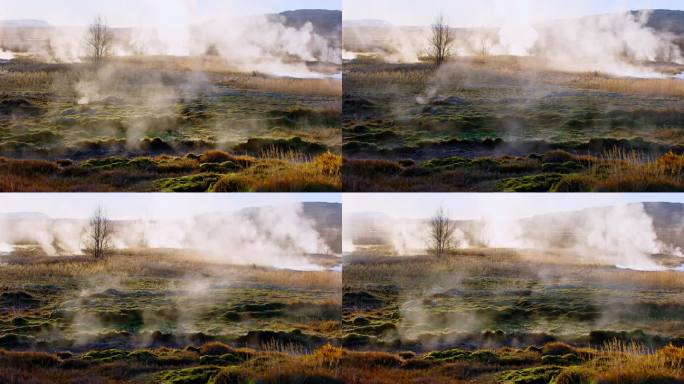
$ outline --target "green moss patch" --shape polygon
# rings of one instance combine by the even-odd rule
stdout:
[[[221,175],[213,173],[201,173],[201,174],[172,178],[164,179],[158,182],[159,189],[163,192],[204,192],[209,190],[211,186],[221,178]]]

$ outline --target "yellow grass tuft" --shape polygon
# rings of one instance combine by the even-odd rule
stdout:
[[[672,79],[649,79],[627,78],[618,78],[608,77],[598,74],[584,74],[573,81],[572,84],[578,87],[625,94],[638,94],[652,96],[661,96],[684,97],[684,81]]]

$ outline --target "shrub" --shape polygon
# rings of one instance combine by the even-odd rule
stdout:
[[[333,153],[328,151],[314,158],[314,165],[319,168],[322,173],[329,176],[339,176],[342,165],[342,156]]]
[[[671,151],[662,156],[657,160],[657,165],[663,168],[666,172],[674,175],[681,174],[684,169],[684,154],[675,154]]]
[[[344,350],[342,348],[333,346],[328,343],[317,349],[314,353],[314,357],[324,366],[331,368],[336,367],[344,354]]]

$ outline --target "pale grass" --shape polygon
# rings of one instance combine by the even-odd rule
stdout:
[[[260,344],[259,349],[263,352],[269,352],[273,353],[298,356],[310,355],[312,352],[312,350],[301,344],[287,343],[273,339],[272,339],[267,342]]]
[[[597,355],[587,365],[600,376],[610,382],[618,382],[632,378],[659,377],[681,377],[684,373],[681,361],[674,360],[666,353],[661,353],[636,342],[624,342],[615,340],[605,343],[602,348],[598,350]]]
[[[638,151],[630,151],[618,148],[614,148],[607,151],[594,162],[590,173],[604,189],[613,190],[618,189],[624,191],[638,191],[647,192],[660,186],[671,187],[681,186],[683,181],[681,173],[675,172],[664,162]]]
[[[232,86],[239,86],[257,90],[294,95],[313,96],[342,97],[342,81],[333,79],[306,79],[254,76],[250,77],[240,76],[236,76],[234,81],[221,82],[221,84]]]
[[[341,155],[327,152],[317,156],[312,159],[307,155],[297,151],[284,150],[273,148],[268,148],[262,152],[259,165],[248,168],[238,175],[226,175],[229,179],[248,187],[250,191],[273,192],[296,191],[317,192],[336,191],[342,188],[341,169],[342,160]],[[230,192],[219,188],[216,192]],[[223,184],[220,180],[218,185]]]
[[[203,73],[211,80],[217,84],[235,88],[304,96],[341,97],[342,91],[342,83],[339,79],[325,78],[303,78],[281,77],[253,72],[246,72],[232,66],[222,58],[209,56],[191,57],[153,56],[141,57],[132,56],[111,59],[109,65],[121,71],[126,74],[127,80],[134,82],[136,75],[143,84],[148,77],[148,71],[162,72],[172,74],[195,73],[199,72]],[[30,89],[48,89],[54,85],[76,84],[82,74],[81,68],[74,65],[71,69],[56,71],[0,71],[0,88],[21,90]]]
[[[684,81],[673,79],[652,79],[630,78],[618,78],[608,77],[597,74],[583,74],[570,83],[577,87],[599,90],[609,92],[627,94],[637,94],[651,96],[684,97]]]
[[[159,56],[152,56],[148,57],[138,57],[120,58],[116,61],[142,68],[172,71],[204,72],[208,75],[218,84],[236,88],[241,88],[295,95],[340,97],[342,93],[341,81],[328,78],[313,78],[307,79],[271,76],[254,72],[245,72],[233,66],[223,58],[214,56],[181,57]]]
[[[432,71],[422,69],[418,70],[404,69],[406,70],[384,70],[378,71],[348,72],[344,74],[344,81],[350,84],[360,84],[364,87],[378,86],[385,87],[390,84],[393,85],[409,85],[422,87],[426,87],[430,78]]]
[[[612,265],[602,264],[592,259],[592,255],[580,255],[567,250],[540,250],[477,248],[454,250],[449,256],[440,258],[425,256],[392,256],[382,257],[368,249],[372,247],[366,247],[361,256],[351,256],[346,259],[351,264],[345,264],[344,279],[348,281],[393,281],[414,285],[426,280],[428,276],[435,278],[457,272],[465,276],[484,276],[511,275],[537,277],[536,272],[541,268],[549,269],[547,279],[552,280],[556,277],[560,279],[568,279],[572,278],[587,282],[620,286],[638,287],[641,289],[684,290],[684,281],[681,277],[681,272],[667,270],[661,271],[640,271],[616,268]]]
[[[302,271],[220,263],[198,252],[189,250],[153,249],[119,251],[103,260],[97,260],[86,257],[71,257],[49,256],[29,258],[24,262],[10,262],[0,265],[0,272],[5,283],[37,280],[50,281],[64,281],[69,279],[82,280],[104,275],[114,278],[185,278],[189,271],[209,277],[224,277],[233,281],[250,282],[288,287],[332,289],[339,290],[341,286],[340,273],[330,271]]]
[[[282,161],[290,163],[307,163],[312,161],[311,156],[300,151],[294,150],[285,150],[281,148],[273,146],[269,146],[261,151],[258,157],[262,159],[275,160]]]

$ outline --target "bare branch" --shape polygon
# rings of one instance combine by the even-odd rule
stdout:
[[[85,42],[87,51],[88,58],[96,65],[102,64],[111,53],[114,40],[114,35],[112,30],[107,25],[101,16],[97,16],[88,29]]]
[[[453,246],[455,226],[453,222],[449,219],[448,214],[441,206],[430,220],[429,245],[429,251],[439,257],[444,256]]]
[[[431,28],[432,32],[429,41],[429,55],[437,66],[442,65],[447,60],[450,55],[455,38],[453,31],[449,26],[443,14],[440,14],[436,19]]]
[[[86,230],[87,239],[86,252],[96,259],[100,259],[105,257],[111,248],[111,240],[113,233],[113,228],[111,220],[106,215],[102,207],[98,207],[89,220],[88,226]]]

